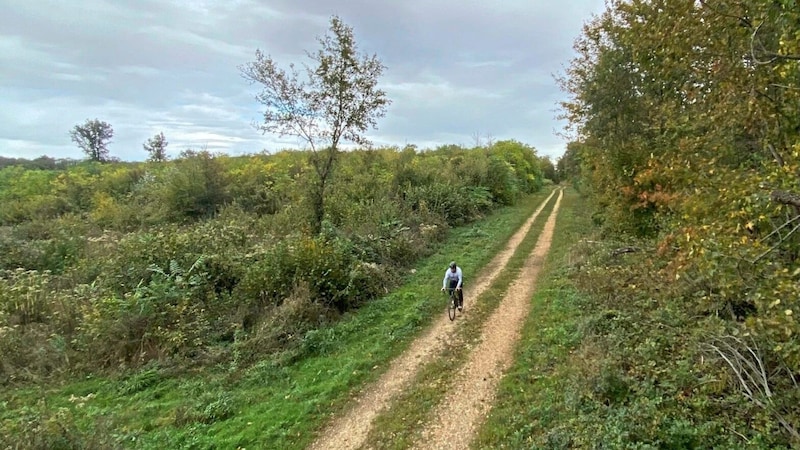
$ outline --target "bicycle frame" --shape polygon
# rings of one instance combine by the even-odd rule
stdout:
[[[456,288],[447,288],[446,291],[448,295],[448,316],[451,321],[455,320],[456,313],[456,309],[458,305],[458,293]]]

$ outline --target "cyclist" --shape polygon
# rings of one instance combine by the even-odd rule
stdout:
[[[444,275],[442,291],[446,289],[455,289],[458,293],[458,306],[459,311],[463,311],[463,280],[461,268],[457,266],[456,261],[451,261]]]

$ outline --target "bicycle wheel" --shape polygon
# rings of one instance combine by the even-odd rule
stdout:
[[[456,314],[456,309],[458,300],[458,296],[457,292],[453,289],[450,290],[448,309],[448,316],[451,321],[455,320]]]

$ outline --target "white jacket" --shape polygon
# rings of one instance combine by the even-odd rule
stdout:
[[[445,273],[443,281],[443,288],[447,288],[449,283],[447,282],[450,280],[457,279],[458,282],[456,287],[460,288],[462,285],[462,272],[461,268],[457,266],[455,272],[452,272],[449,267]]]

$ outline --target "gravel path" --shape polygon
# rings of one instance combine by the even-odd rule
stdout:
[[[445,338],[451,333],[458,321],[450,322],[443,313],[428,332],[413,342],[407,350],[392,362],[383,376],[367,387],[352,401],[353,405],[345,414],[333,420],[320,436],[308,449],[314,450],[347,449],[357,449],[365,443],[373,421],[382,411],[388,407],[393,399],[406,388],[432,354],[440,350]],[[501,272],[545,206],[555,194],[554,190],[534,213],[512,237],[503,251],[498,253],[476,280],[465,292],[465,315],[468,311],[469,302],[479,298]],[[505,324],[500,328],[509,328],[509,330],[496,330],[505,334],[512,328],[512,324],[504,319]],[[513,287],[510,292],[517,292],[526,289]],[[547,225],[554,220],[554,212]],[[499,309],[508,309],[501,305]],[[504,300],[503,305],[509,302]]]
[[[480,342],[471,353],[467,362],[455,378],[455,388],[448,391],[448,395],[438,405],[431,420],[422,432],[422,439],[413,447],[420,449],[467,449],[474,436],[474,432],[483,422],[492,406],[498,382],[513,362],[513,352],[530,309],[530,300],[536,286],[538,275],[551,245],[558,210],[563,194],[562,190],[533,252],[526,261],[518,277],[509,288],[508,293],[484,325]],[[460,417],[460,424],[452,424],[452,418]]]

